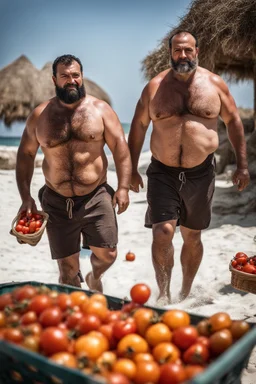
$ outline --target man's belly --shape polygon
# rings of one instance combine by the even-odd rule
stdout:
[[[90,164],[86,166],[73,163],[69,168],[61,167],[59,165],[53,166],[54,165],[49,166],[46,160],[43,164],[43,171],[45,178],[46,184],[52,189],[56,192],[64,196],[68,197],[77,196],[81,196],[86,195],[90,193],[99,185],[106,182],[106,172],[107,166],[102,161],[100,166],[99,162],[96,164]]]
[[[206,159],[208,155],[214,152],[218,148],[219,142],[217,131],[208,127],[206,127],[200,123],[188,121],[184,123],[172,125],[168,127],[165,122],[162,127],[161,124],[157,124],[152,133],[150,145],[153,156],[162,163],[169,166],[177,167],[192,168],[202,163]]]

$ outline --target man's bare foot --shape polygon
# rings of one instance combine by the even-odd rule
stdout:
[[[86,283],[90,290],[94,291],[103,292],[103,286],[101,280],[102,279],[95,280],[97,279],[94,279],[92,272],[90,272],[86,275],[85,279]]]
[[[156,302],[156,306],[160,308],[165,306],[171,304],[171,298],[172,297],[168,296],[164,295],[166,296],[159,296]]]
[[[186,293],[181,291],[179,294],[178,298],[178,302],[181,302],[187,298],[190,292],[191,291],[187,292]]]

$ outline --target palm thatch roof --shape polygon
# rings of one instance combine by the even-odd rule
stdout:
[[[48,63],[40,70],[34,67],[33,65],[26,56],[23,55],[12,63],[0,70],[0,119],[4,120],[5,125],[9,127],[14,121],[25,121],[32,110],[38,105],[44,101],[49,99],[55,95],[55,89],[52,80],[52,63]],[[95,83],[88,79],[84,79],[84,83],[87,93],[105,101],[111,105],[111,100],[105,91]]]
[[[168,40],[171,35],[180,29],[186,30],[195,34],[198,38],[200,50],[199,55],[200,65],[212,71],[219,72],[225,72],[231,75],[235,80],[253,79],[255,75],[256,45],[256,0],[196,0],[191,3],[189,11],[181,20],[178,26],[172,29],[161,41],[159,47],[147,55],[142,62],[142,68],[147,79],[150,79],[163,70],[169,68],[169,55]]]

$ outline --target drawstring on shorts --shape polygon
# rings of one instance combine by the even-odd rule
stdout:
[[[74,206],[74,202],[71,198],[67,198],[66,201],[66,208],[68,213],[69,219],[72,219],[72,210]]]
[[[180,192],[183,186],[186,182],[186,179],[185,172],[180,172],[179,175],[179,179],[181,182],[181,184],[179,190]]]

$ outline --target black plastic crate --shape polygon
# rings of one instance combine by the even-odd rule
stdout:
[[[71,369],[55,364],[40,354],[34,353],[10,343],[4,341],[0,341],[0,383],[6,384],[15,383],[38,384],[98,384],[101,382],[89,375],[85,375],[76,369]],[[204,372],[193,379],[185,383],[187,384],[239,384],[242,371],[246,366],[253,348],[256,344],[256,326],[251,323],[251,330],[218,358],[208,366]],[[92,292],[72,286],[56,284],[48,284],[32,281],[17,283],[8,283],[0,285],[0,294],[9,292],[20,286],[27,284],[38,286],[44,285],[55,291],[69,293],[76,290],[81,290],[90,296]],[[120,309],[126,301],[112,296],[105,295],[110,309]],[[192,324],[196,325],[204,317],[189,313]],[[166,310],[150,307],[161,314]]]

